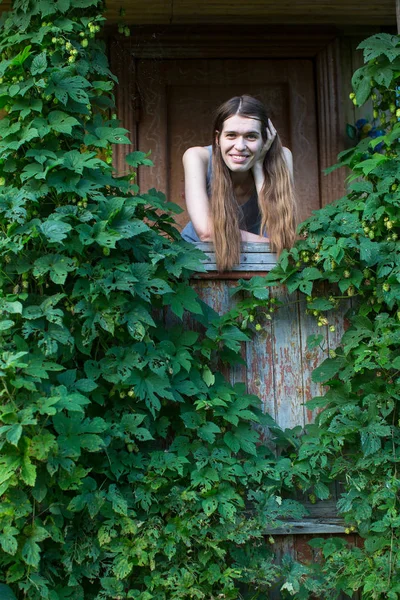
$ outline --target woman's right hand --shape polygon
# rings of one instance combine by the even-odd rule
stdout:
[[[260,153],[260,155],[257,161],[256,160],[257,163],[262,165],[265,157],[267,153],[271,147],[277,135],[277,132],[272,123],[270,119],[268,119],[268,125],[266,129],[266,133],[267,137],[266,141]]]

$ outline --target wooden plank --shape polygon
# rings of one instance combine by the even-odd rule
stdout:
[[[244,3],[240,0],[206,0],[196,3],[190,0],[135,0],[134,2],[127,0],[107,0],[107,6],[104,15],[109,23],[130,23],[135,25],[144,24],[198,23],[255,24],[273,24],[277,23],[296,24],[332,24],[346,26],[350,23],[365,24],[373,26],[396,26],[395,0],[383,0],[379,3],[374,0],[353,0],[349,2],[339,0],[329,3],[325,1],[279,2],[275,0],[252,0]],[[12,0],[3,0],[0,8],[0,12],[11,10]],[[121,8],[125,10],[125,15],[121,19]]]
[[[205,0],[195,3],[191,0],[136,0],[132,2],[125,0],[108,0],[106,15],[108,21],[116,23],[121,22],[120,9],[124,8],[126,12],[124,21],[137,24],[142,23],[205,23],[210,22],[239,23],[325,23],[346,24],[351,22],[386,25],[396,25],[395,0],[384,0],[378,3],[374,0],[352,0],[348,2],[341,0],[329,3],[318,0],[314,1],[310,0],[293,2],[270,0],[248,0],[244,3],[240,0]],[[10,5],[10,0],[4,0],[5,6]]]
[[[249,392],[254,394],[261,398],[264,412],[270,414],[276,421],[278,418],[275,391],[273,360],[274,350],[274,333],[272,327],[272,321],[267,321],[264,325],[262,329],[247,346],[246,356],[248,373],[248,386]],[[270,297],[274,297],[273,292]]]
[[[138,116],[137,107],[138,97],[136,93],[136,67],[134,58],[131,52],[126,53],[124,45],[119,43],[118,39],[113,39],[109,45],[110,65],[111,70],[118,78],[119,84],[116,89],[116,111],[117,117],[121,122],[121,126],[129,131],[128,136],[132,143],[131,145],[125,144],[117,144],[113,145],[113,164],[119,177],[129,174],[130,169],[125,160],[126,155],[137,149],[137,124]]]
[[[246,257],[241,256],[240,264],[232,266],[232,271],[252,271],[256,272],[259,271],[272,270],[276,264],[276,260],[275,262],[270,261],[267,259],[260,260],[254,263],[255,264],[247,262]],[[204,264],[206,270],[211,271],[218,271],[217,266],[215,262],[207,262],[205,259]]]
[[[304,426],[303,396],[303,381],[300,367],[301,363],[300,325],[296,293],[289,295],[285,287],[281,286],[274,291],[274,296],[284,304],[278,309],[272,321],[274,338],[273,347],[273,357],[275,400],[276,404],[275,411],[277,423],[284,429],[299,425]]]
[[[277,264],[277,253],[271,252],[269,243],[242,243],[242,252],[240,256],[240,264],[232,266],[232,271],[269,271]],[[195,244],[197,248],[201,250],[205,253],[205,257],[203,263],[207,271],[218,271],[215,256],[215,251],[212,243],[207,242]]]
[[[328,346],[327,342],[328,334],[328,326],[319,327],[316,318],[305,313],[306,307],[306,301],[303,294],[298,293],[299,308],[300,330],[300,346],[301,362],[300,366],[302,375],[303,385],[304,419],[305,423],[312,423],[318,411],[311,411],[306,407],[306,402],[316,396],[324,395],[324,385],[315,383],[311,379],[312,371],[327,357],[328,351]],[[324,338],[319,346],[310,350],[307,346],[307,338],[311,335],[319,335],[323,334]]]
[[[319,519],[312,519],[312,518],[296,521],[287,521],[285,525],[281,527],[273,529],[273,528],[264,530],[266,534],[277,535],[293,535],[316,534],[343,533],[345,532],[345,528],[343,520],[337,517],[326,517]]]
[[[277,261],[276,255],[272,253],[264,252],[255,253],[254,251],[250,253],[241,253],[240,258],[240,266],[245,269],[250,267],[255,264],[262,265],[275,265]],[[215,264],[216,259],[215,252],[207,252],[204,261],[205,267]]]
[[[242,251],[246,253],[271,253],[272,255],[270,244],[267,242],[242,242],[241,247]],[[213,246],[212,242],[200,242],[195,244],[197,248],[205,252],[209,252],[213,251]]]
[[[193,275],[193,280],[197,279],[210,280],[214,280],[216,279],[224,281],[227,280],[235,280],[243,279],[248,280],[255,276],[255,271],[232,271],[224,272],[220,273],[216,271],[207,271],[202,273],[197,273]],[[262,277],[267,275],[267,271],[257,271],[256,274]]]
[[[241,25],[224,26],[210,23],[206,25],[177,25],[171,24],[167,27],[159,25],[139,25],[135,22],[134,36],[127,38],[118,34],[115,27],[110,25],[107,29],[108,38],[118,40],[118,44],[125,47],[125,51],[133,53],[137,59],[196,59],[209,58],[218,59],[241,58],[313,58],[338,36],[357,36],[360,40],[380,31],[379,26],[367,26],[358,24],[350,24],[339,28],[332,25],[290,25],[286,23],[265,35],[265,26],[256,23],[249,31],[244,31]],[[241,42],[239,55],[237,41],[239,34]]]
[[[341,106],[340,87],[340,48],[338,40],[326,46],[318,55],[316,63],[318,87],[317,85],[319,130],[319,144],[320,166],[322,172],[337,162],[337,155],[343,149],[342,134],[342,123],[340,117]],[[321,179],[321,205],[324,206],[343,196],[345,192],[345,173],[343,169],[338,169]]]

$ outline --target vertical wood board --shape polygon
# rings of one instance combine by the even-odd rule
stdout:
[[[335,332],[330,332],[328,327],[318,327],[314,318],[305,315],[304,306],[300,303],[298,293],[287,294],[286,287],[271,288],[271,295],[284,303],[272,316],[271,321],[262,320],[262,331],[256,332],[252,340],[245,343],[242,353],[246,360],[246,367],[240,365],[229,370],[229,378],[232,383],[243,380],[249,393],[253,393],[260,397],[264,410],[270,414],[282,428],[291,428],[297,425],[303,426],[314,420],[315,415],[306,409],[305,402],[315,396],[324,394],[324,387],[311,381],[312,370],[328,356],[328,351],[332,346],[336,347],[344,329],[343,316],[348,307],[344,305],[338,312],[328,313],[329,322],[337,327]],[[228,293],[237,284],[234,280],[192,280],[192,285],[201,299],[220,314],[224,314],[237,300]],[[309,350],[307,346],[307,337],[313,334],[323,334],[322,349]]]

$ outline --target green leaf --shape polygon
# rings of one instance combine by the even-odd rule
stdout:
[[[364,50],[364,58],[366,62],[368,62],[384,54],[389,60],[391,62],[400,55],[400,48],[396,47],[398,43],[398,39],[396,35],[385,33],[379,33],[369,37],[360,43],[357,48]]]
[[[128,505],[126,500],[122,496],[116,485],[112,484],[109,488],[108,497],[112,504],[112,508],[114,512],[120,515],[126,516],[128,513]]]
[[[22,558],[27,565],[34,567],[38,567],[40,560],[40,548],[34,539],[34,537],[30,537],[25,543],[22,549]]]
[[[75,118],[61,111],[51,111],[48,116],[48,121],[50,125],[53,130],[58,132],[68,134],[72,134],[72,128],[77,125],[79,125],[79,121]]]
[[[202,314],[202,309],[199,303],[197,295],[194,289],[184,283],[178,284],[174,294],[166,294],[163,299],[163,304],[171,307],[171,310],[181,319],[185,309],[195,314]]]
[[[324,339],[324,335],[322,334],[312,334],[307,337],[307,348],[311,350],[319,346]]]
[[[332,302],[325,298],[321,297],[316,297],[318,298],[314,298],[311,302],[307,303],[307,307],[311,309],[319,310],[324,311],[332,309],[334,305]]]
[[[198,429],[198,434],[200,438],[210,443],[214,443],[217,434],[221,432],[221,430],[219,426],[212,422],[208,422],[202,426]]]
[[[31,54],[30,50],[32,46],[28,45],[12,59],[12,63],[13,65],[22,66],[23,64]]]
[[[33,59],[32,64],[30,70],[32,75],[36,75],[41,73],[46,70],[47,66],[47,55],[45,51],[44,51],[38,55]]]
[[[73,100],[78,103],[85,104],[85,105],[89,103],[89,99],[88,94],[82,89],[78,89],[72,88],[68,90],[68,93],[72,100]]]
[[[22,303],[18,301],[14,301],[10,302],[3,299],[1,299],[0,302],[0,309],[5,312],[12,314],[22,314],[22,311],[23,307]]]
[[[359,106],[363,105],[369,97],[371,93],[370,76],[368,72],[367,73],[364,66],[355,72],[352,78],[352,86],[356,94],[356,99]],[[326,173],[330,170],[327,168]]]
[[[355,126],[350,124],[347,124],[346,127],[346,132],[348,137],[352,140],[356,139],[357,135],[357,130]]]
[[[21,477],[24,482],[28,485],[32,487],[35,485],[36,479],[36,466],[32,464],[28,456],[24,456],[22,463],[21,472]]]
[[[55,283],[60,284],[64,284],[69,272],[75,271],[76,266],[73,260],[65,256],[57,254],[52,254],[43,256],[35,261],[34,265],[33,274],[36,277],[50,273],[50,279]]]
[[[381,447],[381,440],[378,436],[371,432],[367,431],[361,431],[361,443],[363,451],[365,456],[369,456],[375,454]]]
[[[15,555],[18,549],[18,542],[15,536],[19,535],[19,530],[14,527],[10,526],[5,526],[1,535],[0,533],[0,545],[3,551],[13,556]],[[0,584],[0,598],[4,599],[3,598],[2,584]]]
[[[373,242],[367,238],[363,238],[360,242],[360,259],[368,266],[372,266],[376,264],[380,258],[380,247],[379,243]]]
[[[41,224],[39,228],[40,230],[50,242],[59,243],[63,241],[67,236],[68,232],[72,229],[71,225],[60,220],[52,220],[48,219]]]
[[[4,584],[0,584],[0,596],[2,600],[17,600],[16,597],[12,591],[10,587]]]
[[[240,443],[239,441],[231,431],[228,431],[224,436],[224,441],[231,450],[235,453],[237,453],[240,449]]]
[[[362,174],[367,175],[374,171],[377,167],[383,163],[388,160],[386,156],[381,154],[374,154],[372,158],[364,160],[359,165],[359,169],[364,173]]]
[[[218,506],[218,501],[215,497],[211,497],[206,499],[202,501],[202,508],[206,515],[209,516],[215,512],[217,510]]]
[[[208,366],[204,366],[202,376],[204,382],[205,382],[208,387],[214,385],[215,381],[215,377]]]
[[[328,499],[330,497],[330,493],[329,489],[324,483],[320,482],[319,482],[315,484],[314,489],[316,495],[318,499],[324,500]]]
[[[392,68],[388,67],[386,68],[382,68],[374,73],[374,77],[377,83],[388,88],[390,85],[394,74]]]
[[[302,274],[303,278],[312,281],[320,279],[323,277],[322,273],[315,267],[308,267],[304,269],[303,268]]]
[[[92,152],[80,152],[76,150],[71,151],[67,152],[63,155],[62,163],[64,167],[72,171],[77,173],[82,174],[84,168],[94,168],[106,166],[106,163],[97,158],[96,157],[96,153]]]
[[[57,9],[61,11],[60,12],[64,13],[67,12],[70,7],[71,1],[72,0],[57,0]]]
[[[15,424],[10,428],[6,435],[6,438],[8,442],[17,447],[23,430],[22,426],[19,424]]]
[[[98,387],[98,385],[94,380],[90,379],[79,379],[75,384],[75,388],[82,392],[89,393],[91,392]]]
[[[345,363],[345,359],[341,357],[337,357],[333,359],[327,359],[313,371],[312,376],[312,381],[318,383],[323,383],[329,380],[337,374],[339,370],[343,367]]]
[[[141,165],[152,166],[153,166],[153,162],[147,158],[148,154],[139,151],[135,151],[126,155],[125,159],[128,164],[129,165],[135,168],[136,168]]]

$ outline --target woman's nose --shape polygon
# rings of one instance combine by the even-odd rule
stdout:
[[[235,142],[235,148],[238,150],[244,150],[246,146],[245,145],[245,141],[243,137],[238,137]]]

